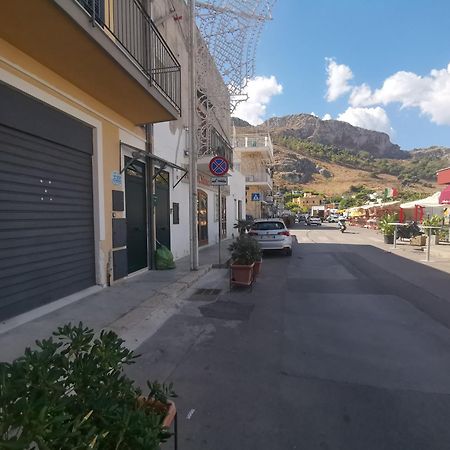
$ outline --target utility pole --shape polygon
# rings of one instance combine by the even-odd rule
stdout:
[[[195,18],[195,0],[190,0],[189,4],[190,8],[189,25],[189,62],[188,66],[189,78],[189,135],[190,139],[189,160],[189,180],[190,202],[190,266],[191,270],[198,270],[199,266],[198,241],[198,237],[197,186],[197,163],[196,124],[195,118],[196,110],[196,85],[195,80],[196,75],[195,71],[196,49],[196,37],[195,33],[196,29]]]

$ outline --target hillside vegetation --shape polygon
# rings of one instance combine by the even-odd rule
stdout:
[[[303,156],[345,167],[370,172],[371,177],[377,177],[383,174],[395,176],[404,187],[414,183],[429,182],[434,183],[436,178],[436,171],[445,167],[449,164],[448,155],[444,157],[436,155],[430,152],[411,152],[411,156],[405,160],[381,158],[376,158],[367,151],[359,151],[349,150],[330,145],[325,145],[299,139],[295,137],[274,133],[272,137],[274,143]]]
[[[307,159],[318,168],[323,168],[333,176],[328,177],[324,176],[317,170],[313,173],[309,174],[308,181],[302,182],[294,182],[287,178],[285,173],[274,170],[273,174],[274,182],[278,189],[314,191],[329,196],[340,196],[348,192],[351,186],[364,186],[373,191],[380,191],[387,187],[397,188],[398,190],[428,193],[434,192],[435,188],[430,183],[429,187],[412,183],[409,187],[403,187],[396,176],[385,174],[380,174],[375,177],[373,173],[361,169],[357,169],[329,162],[320,161],[311,157],[297,156],[302,159]],[[292,158],[295,152],[279,145],[275,145],[275,158],[279,161]],[[306,177],[307,173],[302,175]]]

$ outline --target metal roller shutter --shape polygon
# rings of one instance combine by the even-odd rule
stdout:
[[[95,284],[95,262],[92,189],[92,130],[73,119],[34,100],[12,91],[8,91],[8,107],[15,111],[15,123],[10,123],[13,115],[4,116],[0,105],[0,319],[7,318],[71,294]],[[58,136],[54,135],[48,122],[58,116]],[[39,121],[46,125],[35,129],[36,121],[29,116],[39,114]],[[4,100],[4,86],[0,90],[0,98]],[[91,142],[86,149],[85,142]],[[36,134],[48,134],[43,137]]]

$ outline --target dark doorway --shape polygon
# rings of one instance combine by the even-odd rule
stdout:
[[[127,168],[125,175],[126,216],[127,220],[127,246],[128,268],[128,274],[143,268],[147,267],[147,238],[146,215],[146,199],[145,164],[141,162],[135,161]],[[132,159],[125,157],[125,165]]]
[[[155,210],[156,232],[156,238],[159,243],[170,249],[170,203],[169,180],[169,173],[165,171],[160,171],[156,168],[156,172],[159,172],[155,179],[155,186],[156,206]]]
[[[208,244],[208,196],[206,192],[198,190],[198,236],[199,246]]]

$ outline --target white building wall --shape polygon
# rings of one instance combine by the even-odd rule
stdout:
[[[183,175],[182,171],[174,169],[166,168],[170,175],[170,204],[171,212],[170,216],[171,230],[171,250],[176,260],[189,254],[189,187],[187,175],[174,189],[173,187],[180,179]],[[188,159],[185,154],[187,134],[183,124],[183,120],[180,119],[176,121],[157,124],[154,127],[154,154],[175,164],[182,167],[188,167]],[[173,224],[173,203],[179,203],[179,224]]]
[[[189,122],[188,107],[189,107],[188,52],[186,47],[188,34],[188,9],[186,3],[182,0],[173,0],[169,2],[165,0],[150,0],[152,16],[165,40],[173,51],[181,66],[181,118],[175,121],[158,124],[154,124],[154,151],[155,155],[183,167],[188,167],[188,159],[189,139],[187,130]],[[179,203],[180,224],[173,224],[173,211],[171,211],[171,250],[176,260],[189,254],[190,247],[189,224],[189,192],[188,175],[177,187],[171,188],[184,173],[173,169],[165,169],[169,171],[171,180],[170,201],[171,209],[173,203]],[[242,200],[242,214],[245,219],[245,178],[238,172],[233,172],[230,181],[230,194],[226,197],[227,213],[227,238],[237,234],[233,227],[237,220],[237,201]],[[197,187],[208,194],[208,245],[218,244],[219,232],[219,224],[217,219],[216,202],[217,188],[205,186],[201,183]],[[210,75],[214,77],[219,76],[217,72],[212,71]],[[227,128],[226,124],[222,124],[222,128]],[[182,18],[174,20],[177,16]]]
[[[245,219],[246,212],[245,195],[245,176],[237,171],[232,171],[230,179],[230,194],[227,198],[227,238],[236,237],[238,233],[234,226],[238,220],[238,202],[240,199],[242,206],[242,219]]]
[[[181,116],[178,120],[154,125],[153,148],[154,154],[179,166],[188,168],[188,134],[187,129],[189,121],[188,108],[188,94],[189,90],[188,69],[188,54],[185,40],[188,29],[188,17],[186,4],[179,0],[175,0],[172,5],[166,0],[154,0],[150,2],[151,6],[152,18],[157,21],[159,30],[178,60],[181,66]],[[170,206],[171,210],[170,217],[171,249],[175,260],[189,255],[190,249],[189,222],[189,180],[187,175],[174,189],[173,187],[182,176],[184,172],[174,169],[166,169],[170,174]],[[173,224],[173,203],[179,203],[179,224]],[[173,18],[178,16],[184,17],[178,21]],[[171,13],[174,6],[176,11]]]

